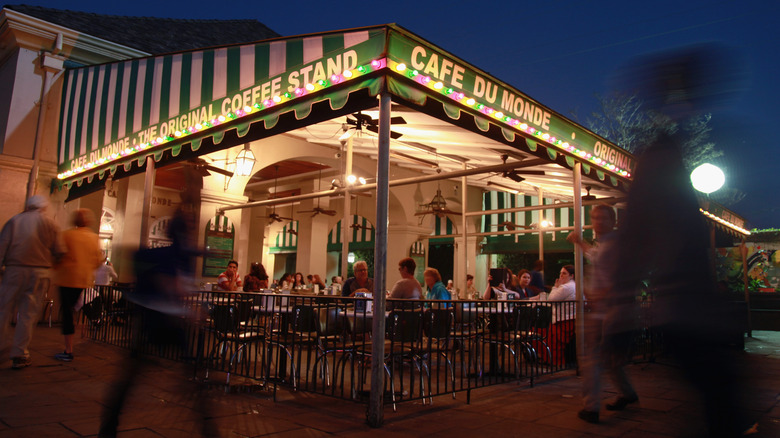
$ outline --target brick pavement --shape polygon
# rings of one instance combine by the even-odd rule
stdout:
[[[238,380],[233,392],[227,393],[216,383],[208,391],[211,419],[223,437],[313,437],[335,435],[350,437],[416,436],[479,437],[499,436],[542,437],[673,437],[702,436],[701,412],[695,395],[678,376],[674,367],[661,361],[654,363],[642,363],[628,366],[637,387],[641,402],[620,413],[602,411],[602,424],[587,424],[575,417],[580,408],[579,379],[572,371],[542,378],[531,389],[526,382],[495,386],[472,391],[470,404],[466,404],[466,393],[458,393],[455,400],[448,396],[435,398],[432,406],[414,402],[400,404],[397,414],[387,407],[383,428],[372,429],[365,425],[365,405],[309,394],[279,389],[275,403],[269,391],[259,390],[240,392],[254,383]],[[77,339],[76,359],[69,363],[57,362],[52,356],[61,349],[60,329],[38,326],[31,349],[33,365],[25,370],[11,370],[9,360],[0,364],[0,437],[96,437],[104,394],[127,354],[123,350],[84,339]],[[193,395],[194,384],[188,381],[193,370],[183,365],[162,360],[144,371],[129,400],[120,427],[120,438],[199,436],[200,424]],[[748,376],[737,377],[750,389],[749,408],[759,422],[759,433],[755,437],[780,437],[780,332],[754,332],[754,338],[748,339],[743,357],[752,369]],[[607,385],[605,399],[614,397]]]

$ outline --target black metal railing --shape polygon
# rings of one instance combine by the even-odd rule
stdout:
[[[385,354],[379,358],[373,357],[372,348],[374,315],[371,299],[291,294],[228,292],[197,292],[181,301],[180,327],[186,339],[184,348],[171,348],[169,344],[132,340],[144,314],[123,296],[130,290],[99,286],[88,293],[84,313],[84,329],[94,339],[127,348],[138,348],[140,353],[192,363],[199,374],[207,378],[218,372],[226,375],[226,384],[233,375],[255,379],[277,388],[281,385],[299,390],[363,402],[368,400],[372,362],[381,361],[385,371],[385,388],[387,401],[429,400],[434,397],[512,381],[533,381],[536,377],[575,367],[574,324],[575,302],[387,300],[387,311],[379,317],[385,318]]]

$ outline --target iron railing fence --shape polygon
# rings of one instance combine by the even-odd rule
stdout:
[[[297,294],[234,292],[196,292],[181,301],[180,306],[184,311],[174,318],[183,337],[181,344],[150,342],[148,331],[137,330],[147,315],[119,295],[132,291],[101,286],[87,295],[84,316],[84,328],[93,339],[126,348],[137,348],[140,353],[193,364],[196,373],[207,378],[216,371],[226,375],[226,384],[233,375],[265,382],[275,390],[279,386],[367,403],[371,384],[371,362],[382,361],[385,372],[385,392],[388,403],[417,400],[426,402],[435,396],[450,395],[466,391],[468,398],[472,389],[515,381],[533,384],[536,377],[576,367],[574,328],[575,302],[527,301],[475,301],[387,300],[384,356],[376,359],[372,353],[372,324],[374,315],[371,299]],[[94,309],[88,309],[90,297],[103,297]]]

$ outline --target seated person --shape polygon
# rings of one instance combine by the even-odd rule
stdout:
[[[280,280],[278,281],[277,286],[278,287],[283,290],[289,290],[293,289],[293,274],[289,273],[290,272],[285,272],[282,276]]]
[[[575,329],[574,325],[576,307],[573,303],[569,302],[552,305],[552,326],[548,329],[540,327],[539,331],[543,336],[547,338],[552,355],[551,363],[561,366],[565,364],[565,349],[574,334]],[[561,270],[558,278],[546,301],[573,301],[576,299],[575,284],[575,271],[573,265],[565,265]],[[536,296],[529,299],[532,300],[540,300],[540,296]]]
[[[242,281],[237,272],[238,264],[236,260],[229,260],[226,271],[219,275],[217,283],[219,290],[224,291],[237,291],[239,287],[242,287]]]
[[[451,295],[442,282],[441,275],[437,269],[428,267],[424,270],[424,278],[427,288],[425,299],[429,300],[451,300]],[[430,304],[426,304],[426,307],[431,307]],[[444,307],[450,307],[446,303]]]
[[[537,260],[534,264],[531,273],[531,279],[530,288],[534,291],[536,295],[547,290],[544,283],[544,277],[542,273],[544,266],[544,260]]]
[[[474,276],[468,273],[467,278],[466,289],[467,295],[466,299],[479,299],[478,291],[477,290],[474,285]]]
[[[492,275],[488,275],[488,284],[484,293],[482,299],[487,300],[494,300],[499,298],[497,292],[511,293],[520,295],[519,294],[512,285],[513,281],[513,275],[510,269],[505,269],[506,277],[496,286],[492,286],[493,280]]]
[[[422,296],[422,287],[419,282],[415,279],[414,274],[416,267],[415,261],[411,258],[405,258],[399,261],[399,272],[402,278],[394,285],[389,298],[410,299],[420,299]]]
[[[262,264],[258,262],[255,262],[251,264],[249,275],[245,276],[243,290],[246,292],[256,292],[268,288],[268,276]]]
[[[357,292],[368,292],[373,293],[374,286],[373,279],[368,277],[368,269],[366,261],[358,261],[353,264],[353,269],[355,276],[348,279],[344,284],[341,293],[342,296],[352,297]]]
[[[519,294],[521,299],[525,299],[530,298],[537,295],[537,294],[530,285],[531,281],[531,274],[528,270],[522,269],[518,274],[516,278],[518,278],[518,284],[516,290]]]
[[[326,286],[319,275],[320,274],[313,274],[311,284],[313,288],[315,284],[316,285],[318,286],[320,290],[322,290],[326,289]]]

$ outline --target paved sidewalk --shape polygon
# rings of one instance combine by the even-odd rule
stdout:
[[[579,378],[572,372],[541,378],[532,389],[526,382],[491,387],[472,391],[471,404],[466,404],[466,393],[457,393],[457,399],[437,397],[431,407],[417,402],[400,404],[396,414],[388,405],[383,428],[372,429],[365,425],[365,405],[309,394],[279,390],[276,403],[268,391],[226,394],[218,384],[209,390],[211,419],[224,437],[313,437],[333,435],[344,436],[445,436],[449,438],[503,436],[536,437],[703,437],[701,413],[696,396],[678,376],[674,367],[660,362],[630,365],[629,372],[637,386],[641,402],[620,413],[602,411],[602,424],[587,424],[577,418],[576,413],[581,407]],[[127,354],[123,350],[77,337],[76,359],[69,363],[57,362],[52,356],[61,350],[59,327],[38,326],[32,346],[32,367],[13,371],[8,360],[0,364],[0,437],[96,437],[104,394]],[[198,437],[200,429],[192,395],[191,368],[160,360],[156,365],[146,369],[129,399],[120,427],[120,437]],[[748,376],[737,377],[750,389],[749,408],[759,422],[759,433],[753,437],[780,437],[780,332],[754,332],[754,337],[747,340],[747,352],[742,356],[752,369]],[[606,393],[605,398],[613,398],[614,394]]]

